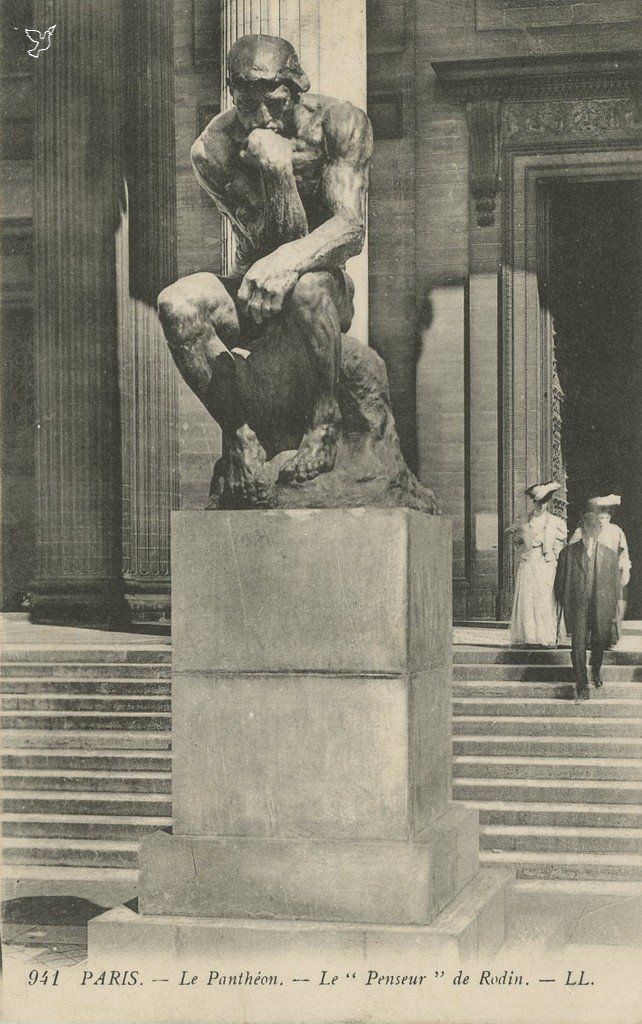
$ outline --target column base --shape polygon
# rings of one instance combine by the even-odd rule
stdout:
[[[171,585],[170,581],[155,580],[149,581],[130,580],[125,578],[124,582],[125,592],[124,598],[129,612],[129,619],[132,626],[143,629],[158,626],[168,630],[171,623]]]
[[[122,580],[92,580],[90,581],[65,581],[34,583],[30,591],[30,619],[34,624],[55,625],[74,625],[104,629],[122,628],[128,624],[129,614],[123,595]]]

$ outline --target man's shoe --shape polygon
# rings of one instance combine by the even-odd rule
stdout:
[[[590,691],[587,685],[586,687],[578,688],[577,693],[577,701],[585,701],[590,699]]]
[[[592,678],[593,684],[596,689],[603,686],[603,682],[601,678],[599,673],[593,673]]]

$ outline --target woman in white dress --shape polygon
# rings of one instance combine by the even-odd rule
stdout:
[[[510,625],[510,640],[513,645],[553,647],[557,643],[558,611],[553,589],[558,557],[567,537],[567,527],[563,520],[548,511],[548,505],[553,494],[562,486],[554,482],[533,485],[527,489],[526,494],[532,501],[532,508],[528,515],[514,524],[505,532],[514,540],[518,560],[513,608]]]

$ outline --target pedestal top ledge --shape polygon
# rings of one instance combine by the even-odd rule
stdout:
[[[408,509],[346,509],[209,512],[175,512],[172,516],[172,573],[173,673],[305,672],[389,675],[414,674],[448,662],[450,655],[451,601],[451,528],[448,520]]]

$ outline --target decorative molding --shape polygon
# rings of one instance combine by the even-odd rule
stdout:
[[[627,51],[620,53],[594,54],[569,54],[552,57],[532,57],[479,59],[460,61],[436,61],[431,64],[438,80],[445,92],[461,103],[486,98],[502,99],[581,98],[615,95],[631,95],[636,90],[640,71],[640,58],[636,51]]]
[[[599,137],[614,133],[619,137],[626,136],[636,137],[640,132],[640,121],[638,105],[634,97],[630,95],[620,97],[548,100],[521,102],[511,100],[504,103],[502,111],[502,135],[512,142],[517,139],[549,137],[580,138]]]
[[[499,183],[499,149],[500,101],[491,99],[484,99],[465,104],[469,136],[469,175],[470,191],[475,201],[478,225],[484,226],[494,225],[496,200]]]
[[[433,62],[432,66],[445,95],[465,106],[469,133],[469,187],[476,206],[478,225],[489,226],[494,223],[496,199],[499,185],[499,145],[531,144],[541,138],[567,140],[606,138],[629,139],[639,134],[638,86],[639,54],[632,52],[600,54],[571,54],[554,57],[537,57]]]

